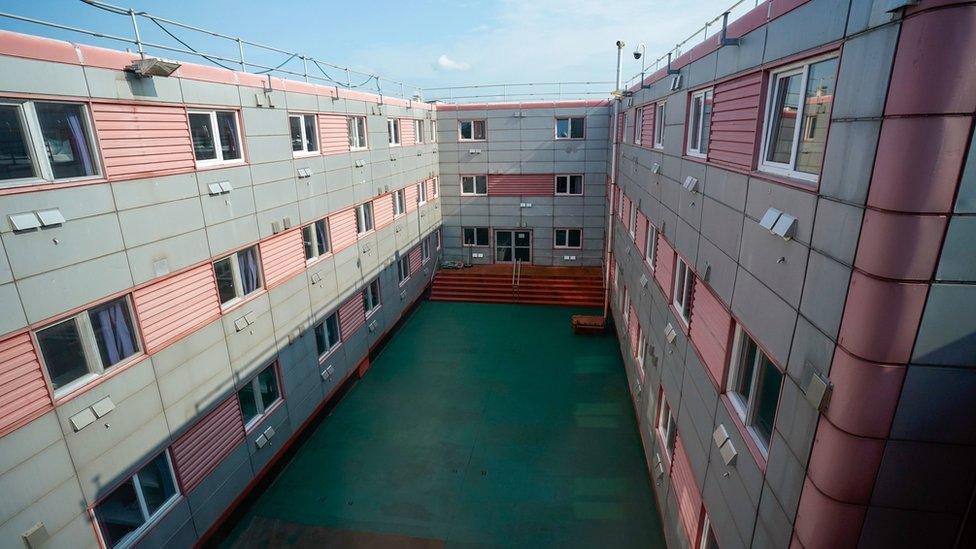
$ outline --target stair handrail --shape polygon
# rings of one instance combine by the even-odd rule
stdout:
[[[512,265],[512,283],[513,290],[516,286],[516,272],[518,260],[515,260]]]

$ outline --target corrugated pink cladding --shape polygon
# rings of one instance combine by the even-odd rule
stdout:
[[[658,283],[664,291],[666,298],[670,300],[672,288],[672,280],[675,263],[675,252],[661,234],[658,238],[656,258],[656,264],[654,276]]]
[[[761,72],[757,72],[717,85],[714,90],[714,98],[708,156],[710,160],[714,160],[744,169],[751,169],[756,140],[761,88]]]
[[[361,327],[365,321],[365,312],[362,291],[355,293],[342,304],[339,309],[339,318],[341,338],[344,342]]]
[[[419,245],[411,249],[408,255],[409,260],[410,272],[411,274],[415,273],[421,269],[422,263],[422,255],[421,248]]]
[[[432,178],[425,181],[427,192],[427,199],[430,200],[435,197],[436,183],[436,178]]]
[[[622,209],[620,213],[620,219],[622,224],[626,229],[630,229],[629,225],[630,217],[630,210],[631,200],[624,194],[621,205]]]
[[[406,186],[405,191],[406,211],[409,212],[415,211],[418,207],[418,190],[416,184],[411,184]]]
[[[727,354],[732,326],[731,315],[719,299],[713,295],[705,284],[695,283],[694,288],[692,313],[690,325],[690,336],[695,346],[698,350],[709,374],[716,387],[722,387]]]
[[[868,206],[891,211],[922,213],[947,213],[951,212],[960,173],[967,150],[967,141],[971,133],[972,116],[941,117],[941,116],[913,118],[887,118],[882,125],[868,199]]]
[[[411,146],[416,144],[415,119],[401,118],[403,119],[399,119],[401,139],[401,145],[406,146]]]
[[[136,105],[113,103],[92,103],[93,118],[108,179],[121,179],[153,176],[193,170],[195,164],[186,111],[183,106],[145,105]]]
[[[48,411],[54,407],[45,381],[38,358],[29,334],[25,332],[0,341],[0,437]]]
[[[372,201],[375,226],[378,230],[391,224],[394,220],[393,201],[393,194],[386,194]]]
[[[646,245],[648,233],[648,221],[644,214],[640,212],[637,213],[636,230],[636,237],[635,244],[641,257],[645,257]]]
[[[188,493],[200,484],[204,478],[218,466],[223,459],[245,440],[245,428],[236,395],[232,395],[198,422],[172,444],[171,449],[175,469],[184,493]]]
[[[488,195],[493,196],[553,196],[555,187],[554,174],[533,174],[519,175],[488,175]]]
[[[636,357],[639,351],[637,348],[638,342],[638,334],[639,322],[636,310],[632,304],[629,309],[628,324],[628,334],[630,342],[632,354]]]
[[[672,485],[677,498],[681,522],[692,545],[697,541],[700,516],[702,505],[700,492],[695,481],[688,457],[680,434],[676,441],[672,467]]]
[[[644,106],[642,116],[642,124],[639,130],[641,139],[641,147],[647,149],[653,148],[653,139],[656,111],[656,104],[648,104]]]
[[[209,263],[155,282],[133,292],[133,300],[142,336],[148,353],[155,352],[181,337],[218,318],[220,314],[220,306],[212,267]]]
[[[333,253],[337,253],[356,243],[357,239],[357,231],[355,213],[354,209],[350,208],[334,214],[328,217],[330,237],[332,241],[332,245]]]
[[[260,243],[260,254],[266,287],[270,289],[276,286],[303,269],[305,265],[305,258],[301,230],[296,229],[281,234],[266,240]]]
[[[969,5],[946,9],[936,10],[903,19],[899,45],[893,66],[886,108],[886,115],[970,113],[976,109],[976,71],[972,65],[976,55],[976,6]],[[918,5],[917,9],[930,9],[939,3],[927,1]]]
[[[348,124],[348,117],[341,115],[335,115],[321,114],[318,116],[319,122],[320,144],[322,153],[328,155],[349,152],[350,148]]]

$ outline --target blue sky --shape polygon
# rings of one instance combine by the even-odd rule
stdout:
[[[316,58],[402,80],[421,87],[512,82],[539,82],[614,79],[615,41],[623,38],[627,43],[624,72],[626,78],[641,70],[630,54],[638,42],[645,41],[651,61],[727,8],[731,0],[467,0],[334,2],[285,0],[130,0],[115,0],[121,6],[144,10],[153,14],[293,51],[306,52]],[[77,0],[0,0],[0,10],[75,26],[131,36],[131,25],[125,17],[104,13]],[[0,28],[125,49],[123,45],[69,32],[0,18]],[[187,30],[171,29],[196,49],[236,57],[236,45],[220,44]],[[160,31],[142,23],[143,39],[177,45]],[[260,58],[251,53],[250,60],[275,66],[286,58],[277,54]],[[180,54],[165,54],[169,57],[186,58]],[[295,60],[288,66],[301,70]]]

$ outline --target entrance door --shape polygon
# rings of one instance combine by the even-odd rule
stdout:
[[[495,230],[495,263],[510,263],[517,259],[526,262],[531,262],[531,231],[527,230]]]

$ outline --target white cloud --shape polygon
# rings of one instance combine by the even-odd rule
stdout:
[[[450,58],[445,54],[441,54],[437,61],[437,67],[444,70],[453,71],[463,71],[467,70],[471,67],[468,63],[456,61]]]

